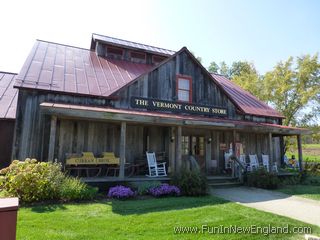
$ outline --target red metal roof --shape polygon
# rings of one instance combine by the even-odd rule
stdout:
[[[107,97],[120,88],[138,77],[153,67],[152,65],[134,63],[126,61],[106,59],[97,56],[95,52],[85,49],[53,43],[42,41],[37,41],[34,46],[19,74],[16,79],[15,87],[28,88],[87,95]]]
[[[48,42],[42,41],[37,41],[34,46],[17,78],[15,87],[27,88],[62,92],[71,94],[109,97],[118,90],[132,83],[139,77],[153,70],[161,65],[169,61],[178,54],[183,51],[189,52],[185,47],[180,50],[157,66],[134,63],[128,61],[107,59],[97,56],[95,52],[85,49]],[[211,76],[214,80],[228,96],[235,105],[245,114],[261,116],[267,116],[283,118],[281,114],[269,106],[221,75],[213,74]],[[198,64],[205,69],[200,63]]]
[[[79,110],[100,112],[117,113],[123,114],[138,115],[148,117],[154,117],[171,119],[180,120],[187,120],[217,123],[217,127],[219,123],[231,124],[228,126],[231,128],[241,125],[247,127],[251,127],[272,128],[277,129],[303,131],[307,131],[306,129],[286,126],[276,124],[266,123],[262,123],[247,121],[242,121],[226,119],[218,118],[212,118],[196,116],[172,114],[156,112],[151,112],[122,109],[118,109],[107,107],[95,107],[78,105],[53,103],[44,102],[40,104],[41,107],[50,108]]]
[[[254,96],[240,87],[230,80],[225,77],[221,75],[215,74],[211,74],[213,77],[221,86],[229,96],[229,97],[233,99],[236,104],[244,113],[252,115],[263,116],[267,116],[280,118],[284,118],[284,116],[280,113],[274,109],[272,108],[262,101],[258,99]]]
[[[92,36],[92,42],[91,49],[94,49],[95,43],[95,41],[100,41],[106,43],[108,43],[115,46],[123,47],[127,48],[134,49],[142,50],[160,55],[169,56],[175,53],[175,51],[170,50],[139,43],[134,42],[116,38],[102,35],[93,33]]]
[[[16,110],[18,95],[18,89],[13,88],[14,83],[17,75],[14,73],[0,72],[0,119],[15,119],[16,114]]]

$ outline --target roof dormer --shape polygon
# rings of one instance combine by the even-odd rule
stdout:
[[[143,44],[133,42],[115,38],[101,35],[97,34],[92,34],[91,49],[92,50],[96,51],[97,55],[111,59],[130,61],[131,62],[144,64],[157,65],[175,53],[174,51]]]

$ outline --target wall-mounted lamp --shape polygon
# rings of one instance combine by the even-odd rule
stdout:
[[[170,139],[171,142],[174,142],[175,138],[174,136],[171,136]]]
[[[207,139],[207,144],[210,144],[212,142],[212,138],[211,137]]]

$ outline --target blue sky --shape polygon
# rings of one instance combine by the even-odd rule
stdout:
[[[228,63],[237,60],[247,60],[254,63],[260,73],[270,70],[279,60],[285,60],[290,56],[299,56],[303,54],[314,54],[320,51],[320,1],[312,0],[299,1],[279,0],[262,0],[258,1],[248,0],[197,0],[193,1],[181,0],[139,0],[133,1],[115,0],[65,1],[61,0],[49,1],[30,0],[26,1],[11,0],[1,1],[0,6],[1,11],[0,16],[1,35],[0,40],[0,70],[18,72],[36,39],[45,40],[89,48],[92,31],[98,33],[170,49],[177,50],[185,46],[203,59],[203,63],[206,68],[212,60],[217,62],[224,61]]]

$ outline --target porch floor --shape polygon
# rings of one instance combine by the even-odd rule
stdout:
[[[133,176],[129,177],[125,177],[123,178],[115,177],[85,177],[81,178],[80,177],[81,181],[88,183],[93,183],[112,182],[134,182],[153,181],[168,181],[172,178],[168,177],[157,177],[139,176]],[[216,180],[233,180],[234,178],[230,176],[226,175],[227,176],[207,176],[207,180],[209,181]]]

